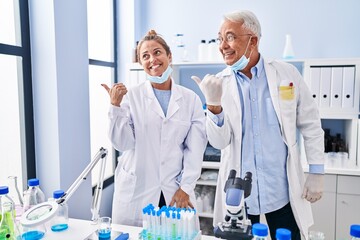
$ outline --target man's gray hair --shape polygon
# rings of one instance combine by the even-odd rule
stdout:
[[[230,20],[228,21],[243,23],[243,27],[249,30],[259,38],[260,40],[261,36],[261,27],[260,23],[255,14],[250,11],[246,10],[239,10],[241,11],[236,11],[228,13],[224,15],[224,20]]]

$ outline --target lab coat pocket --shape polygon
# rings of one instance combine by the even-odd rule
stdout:
[[[294,87],[291,82],[289,86],[279,86],[279,91],[280,99],[283,100],[293,100],[294,98],[295,87]]]
[[[121,166],[119,166],[120,170],[117,176],[115,186],[115,193],[118,198],[119,201],[125,203],[129,203],[132,199],[135,189],[137,177],[134,175],[125,171],[125,169]]]

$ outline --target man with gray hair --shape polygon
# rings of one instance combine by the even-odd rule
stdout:
[[[308,228],[313,224],[313,220],[310,203],[316,202],[322,196],[324,176],[324,135],[321,125],[318,109],[301,75],[293,65],[279,61],[267,61],[259,52],[259,43],[261,35],[261,26],[256,16],[251,11],[237,11],[225,15],[218,36],[219,49],[225,62],[228,67],[216,75],[206,75],[203,80],[195,76],[192,77],[198,84],[205,97],[207,105],[207,124],[206,128],[209,142],[212,146],[221,150],[221,161],[215,203],[214,226],[223,221],[226,213],[225,202],[224,184],[231,169],[235,169],[242,178],[247,171],[252,173],[252,190],[250,196],[245,200],[248,208],[249,218],[253,224],[260,221],[260,215],[264,214],[270,230],[271,238],[275,239],[276,228],[286,228],[292,231],[292,239],[308,238]],[[309,165],[309,173],[306,179],[298,152],[297,139],[297,129],[303,136],[307,161]]]

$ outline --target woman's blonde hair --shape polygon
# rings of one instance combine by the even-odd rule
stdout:
[[[140,53],[140,49],[142,45],[145,41],[149,41],[153,40],[159,43],[165,50],[167,55],[170,55],[171,53],[170,47],[168,45],[164,39],[158,34],[157,34],[155,30],[150,30],[139,42],[137,46],[137,56],[140,63],[141,63]]]

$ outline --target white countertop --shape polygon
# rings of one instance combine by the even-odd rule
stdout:
[[[92,233],[96,231],[97,225],[92,224],[92,222],[87,220],[73,219],[69,219],[69,228],[62,232],[53,232],[48,228],[43,240],[67,240],[69,239],[74,240],[83,240],[88,238]],[[129,240],[137,240],[140,232],[143,231],[141,227],[128,226],[124,225],[112,224],[112,230],[113,230],[125,233],[129,233]],[[213,240],[217,238],[210,236],[201,236],[201,240]]]

